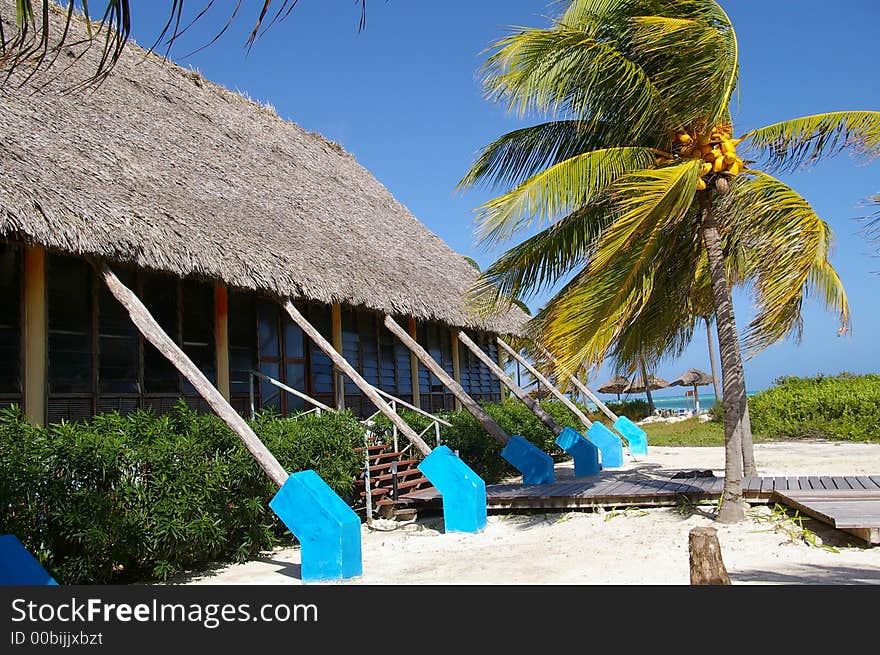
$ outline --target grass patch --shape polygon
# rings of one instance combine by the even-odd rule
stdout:
[[[647,434],[649,446],[723,446],[724,442],[723,425],[712,422],[701,422],[696,418],[691,418],[686,420],[672,423],[664,423],[660,422],[647,424],[641,426]]]

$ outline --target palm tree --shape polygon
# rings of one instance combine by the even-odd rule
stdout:
[[[91,14],[88,3],[71,0],[14,0],[0,0],[0,71],[10,72],[27,64],[52,64],[59,51],[71,38],[68,28],[77,8],[85,17],[90,39],[100,44],[103,49],[103,55],[98,68],[86,82],[100,81],[107,75],[121,55],[130,37],[134,17],[130,0],[105,0],[103,11],[97,25],[93,27]],[[196,22],[203,19],[214,6],[213,0],[202,0],[193,19],[184,20],[185,0],[167,0],[168,20],[156,38],[151,50],[162,44],[169,49],[178,38]],[[285,18],[293,11],[299,0],[261,0],[252,29],[245,45],[250,48],[262,32]],[[237,2],[225,17],[221,27],[206,45],[210,45],[223,35],[238,17],[242,2]],[[50,13],[64,14],[64,23],[61,29],[53,32],[49,18]],[[366,0],[359,0],[361,7],[359,30],[365,28],[366,12]],[[9,25],[14,25],[15,29],[10,31],[3,27],[8,18]]]
[[[716,404],[720,406],[722,402],[719,379],[718,368],[713,341],[711,325],[713,320],[710,314],[702,317],[705,323],[711,372],[713,380],[713,386]]]
[[[458,187],[482,184],[507,190],[481,206],[477,217],[478,239],[483,246],[499,245],[530,229],[537,232],[509,249],[483,273],[473,293],[492,306],[563,285],[532,322],[535,339],[557,358],[559,375],[597,364],[610,354],[633,358],[638,351],[620,340],[653,344],[657,349],[688,342],[697,317],[714,314],[720,348],[725,416],[725,486],[719,521],[743,519],[742,475],[755,473],[741,352],[730,286],[748,282],[754,290],[757,313],[744,338],[751,354],[786,336],[800,337],[802,302],[812,291],[848,325],[850,311],[840,280],[830,263],[831,231],[805,199],[770,173],[800,167],[848,147],[870,158],[880,154],[880,111],[836,112],[784,121],[735,136],[729,106],[738,81],[738,48],[735,30],[728,16],[715,0],[572,0],[547,28],[523,28],[493,44],[485,69],[484,87],[490,99],[506,102],[509,111],[540,114],[546,121],[505,134],[485,148]],[[743,160],[737,148],[753,153],[756,160]]]

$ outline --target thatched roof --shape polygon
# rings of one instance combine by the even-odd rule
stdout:
[[[695,368],[691,368],[674,380],[669,383],[669,386],[685,386],[689,387],[696,386],[701,386],[713,384],[714,379],[710,374]]]
[[[623,376],[615,376],[598,387],[597,391],[601,393],[608,393],[619,394],[624,392],[630,384],[630,380]]]
[[[625,390],[625,393],[639,393],[644,392],[648,389],[653,390],[661,389],[669,386],[668,382],[654,375],[647,375],[648,385],[646,385],[644,378],[641,376],[636,377],[628,386]]]
[[[15,77],[0,88],[0,235],[78,254],[87,254],[185,276],[194,275],[225,282],[231,286],[330,303],[337,302],[464,327],[476,327],[503,333],[516,333],[528,317],[516,308],[504,315],[476,321],[466,307],[462,296],[478,272],[423,225],[344,148],[279,117],[272,111],[130,44],[111,76],[97,89],[67,94],[60,92],[94,72],[101,47],[98,43],[74,66],[68,65],[84,47],[65,48],[54,66],[21,89]],[[84,35],[84,27],[77,21],[71,43]],[[58,78],[46,90],[34,91],[50,77]],[[2,15],[15,16],[6,6]]]

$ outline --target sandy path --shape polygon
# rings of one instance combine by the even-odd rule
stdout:
[[[363,576],[346,584],[591,584],[689,584],[687,541],[689,529],[701,524],[717,527],[723,559],[734,584],[880,584],[880,547],[869,548],[855,538],[811,520],[806,526],[819,538],[816,547],[797,537],[796,524],[770,521],[770,508],[760,505],[750,510],[750,519],[735,525],[715,525],[709,506],[686,512],[675,508],[633,509],[613,511],[491,515],[485,530],[476,534],[442,533],[442,519],[429,516],[409,525],[377,520],[372,528],[363,526]],[[880,475],[880,445],[808,441],[756,445],[756,457],[761,475]],[[244,564],[222,567],[208,574],[179,581],[200,584],[299,584],[299,548],[280,549]],[[638,463],[629,459],[626,468],[650,474],[666,470],[709,469],[723,475],[722,448],[654,447]],[[570,476],[570,465],[560,464],[559,478]]]

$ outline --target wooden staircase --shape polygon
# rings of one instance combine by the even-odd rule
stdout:
[[[390,444],[368,445],[369,469],[372,507],[374,513],[384,518],[398,518],[409,517],[414,511],[410,506],[409,493],[434,488],[417,467],[420,460],[407,458],[406,454],[393,451]],[[366,505],[365,475],[363,470],[355,480],[355,497]],[[397,498],[394,498],[395,478],[392,465],[397,462],[396,478]],[[361,448],[357,450],[362,457],[365,449]]]

